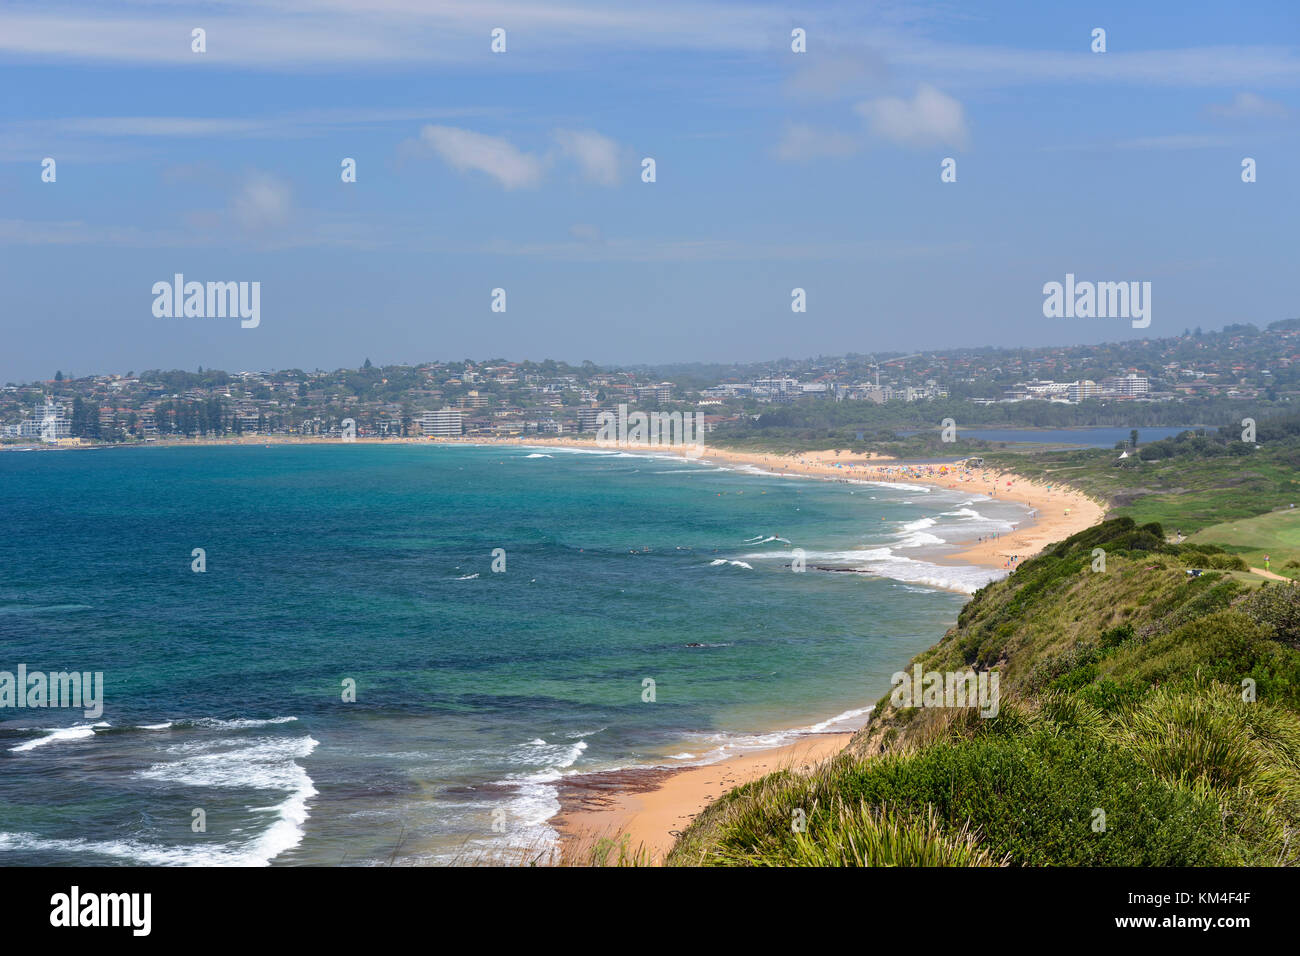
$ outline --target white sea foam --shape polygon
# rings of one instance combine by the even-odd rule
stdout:
[[[814,724],[809,728],[807,732],[838,732],[844,730],[856,730],[865,724],[867,719],[874,708],[874,704],[869,706],[849,710],[821,722]]]
[[[526,459],[532,459],[553,458],[554,456],[550,454],[538,453],[532,453],[525,456]]]
[[[169,845],[133,840],[99,840],[47,838],[35,834],[19,832],[0,832],[0,851],[67,852],[80,858],[86,855],[102,856],[148,866],[266,866],[276,856],[300,842],[301,836],[295,836],[295,819],[306,819],[305,809],[300,813],[297,808],[281,805],[284,815],[264,834],[248,842],[194,843],[182,845]]]
[[[250,841],[217,848],[218,858],[206,862],[246,865],[265,865],[277,856],[301,843],[309,815],[308,802],[318,793],[310,776],[297,761],[306,758],[319,746],[319,742],[310,736],[292,737],[242,737],[205,741],[167,749],[171,753],[185,754],[178,759],[159,762],[137,773],[137,777],[170,786],[207,788],[271,790],[284,792],[288,795],[279,803],[266,807],[250,807],[249,812],[274,814],[273,823]]]
[[[563,446],[545,446],[551,451],[558,454],[580,454],[595,455],[609,457],[615,456],[617,452],[610,450],[595,448],[579,448]]]
[[[740,567],[749,570],[753,570],[752,565],[743,561],[720,559],[716,559],[710,562],[710,566],[713,567],[728,565]]]
[[[94,737],[95,728],[106,728],[111,725],[105,721],[91,724],[80,724],[65,728],[43,729],[31,728],[34,732],[38,732],[44,735],[10,748],[13,753],[27,752],[42,747],[57,743]]]
[[[530,766],[538,769],[507,775],[499,784],[511,787],[512,793],[504,808],[510,823],[502,837],[489,851],[499,853],[502,848],[519,848],[558,847],[559,835],[548,823],[560,810],[558,782],[588,747],[586,741],[580,739],[573,743],[549,743],[540,737],[526,742],[506,757],[508,762]]]
[[[889,488],[912,492],[919,492],[928,493],[934,490],[928,486],[918,485],[900,482],[890,482],[871,480],[861,480],[861,483],[884,488]]]
[[[166,753],[176,755],[179,759],[158,762],[136,773],[138,777],[167,784],[198,787],[274,789],[293,791],[310,785],[303,770],[295,761],[310,755],[319,743],[309,736],[283,737],[249,737],[245,736],[190,742],[166,748]]]
[[[925,532],[917,532],[909,534],[903,535],[900,539],[897,546],[900,548],[910,548],[940,545],[946,543],[944,538]]]
[[[0,851],[64,852],[80,856],[101,856],[147,865],[170,866],[262,866],[301,843],[310,799],[318,793],[305,769],[295,762],[311,754],[319,743],[309,736],[282,738],[242,737],[193,742],[166,748],[166,753],[179,755],[179,759],[157,762],[134,776],[170,786],[278,791],[285,794],[284,799],[269,806],[250,806],[247,812],[271,815],[271,823],[250,839],[170,845],[139,840],[96,840],[48,838],[25,832],[0,832]],[[205,718],[193,721],[146,725],[131,729],[158,730],[181,726],[215,729],[244,729],[294,721],[294,717],[272,719],[227,721]],[[66,729],[84,731],[77,736],[89,736],[106,723]]]
[[[712,764],[746,752],[781,747],[813,734],[850,732],[859,729],[866,724],[874,705],[851,709],[809,726],[749,734],[711,733],[688,734],[689,738],[699,740],[709,746],[708,750],[693,762],[698,765]]]
[[[882,546],[877,548],[853,550],[805,551],[806,561],[817,561],[847,563],[851,562],[875,560],[889,557],[892,553],[891,548]],[[757,560],[780,559],[784,561],[790,560],[791,553],[787,551],[768,551],[741,555],[746,560]]]
[[[177,866],[252,865],[256,863],[228,845],[223,844],[207,845],[171,846],[124,840],[93,841],[84,839],[45,838],[35,834],[22,832],[0,832],[0,851],[20,852],[69,853],[81,858],[87,855],[102,856],[145,865],[162,866]]]
[[[183,727],[191,727],[211,729],[252,729],[294,722],[299,718],[293,716],[284,716],[275,718],[263,719],[239,718],[230,720],[214,718],[198,718],[187,721],[178,721],[177,725]]]
[[[971,594],[992,581],[1006,576],[1006,571],[966,565],[942,565],[894,553],[890,546],[857,550],[825,551],[808,551],[805,556],[809,565],[820,563],[843,565],[849,569],[873,574],[900,582]],[[746,560],[756,561],[777,559],[788,562],[790,555],[786,552],[768,551],[742,555]],[[901,548],[909,546],[909,541],[905,540],[897,545]],[[925,536],[925,532],[918,532],[915,536]]]
[[[593,730],[579,731],[565,733],[564,736],[570,739],[582,739],[591,736],[595,736],[608,728],[603,726]]]
[[[733,469],[725,467],[700,467],[689,471],[682,469],[676,469],[660,471],[653,471],[647,473],[649,474],[662,475],[666,474],[681,475],[706,474],[711,473],[732,471]],[[684,464],[694,464],[696,463],[688,459],[681,459]]]

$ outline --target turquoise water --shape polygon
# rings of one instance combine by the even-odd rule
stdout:
[[[992,575],[935,560],[946,543],[1009,527],[1018,509],[962,492],[782,478],[661,457],[504,447],[342,444],[131,449],[0,455],[5,514],[0,550],[0,670],[103,672],[104,714],[92,720],[78,710],[0,708],[0,864],[443,862],[549,840],[558,777],[583,770],[700,761],[784,738],[838,716],[847,727],[889,687],[889,675],[951,625],[965,597],[935,584],[971,590]],[[790,573],[792,546],[806,550],[809,573]],[[865,569],[869,574],[826,573],[818,564]],[[190,569],[195,548],[206,551],[206,572]],[[495,548],[504,549],[505,572],[491,570]],[[642,700],[646,679],[654,680],[655,701]],[[356,682],[355,702],[342,700],[348,680]]]

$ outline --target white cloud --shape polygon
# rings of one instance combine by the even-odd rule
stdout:
[[[51,132],[105,137],[210,138],[271,137],[282,138],[289,134],[313,135],[341,129],[364,128],[373,125],[394,124],[485,115],[501,111],[482,108],[467,108],[350,110],[320,109],[264,117],[128,116],[74,117],[17,121],[4,124],[6,129],[30,131],[47,137]]]
[[[580,131],[562,129],[554,131],[554,137],[560,149],[561,153],[577,162],[585,179],[603,185],[614,185],[618,182],[621,165],[621,149],[612,139],[590,130]]]
[[[536,187],[540,182],[543,172],[543,163],[538,157],[524,152],[505,139],[455,127],[429,125],[421,128],[420,139],[449,165],[460,171],[477,171],[487,174],[507,189]]]
[[[1092,83],[1187,88],[1242,85],[1279,84],[1294,85],[1300,78],[1300,62],[1288,46],[1225,46],[1105,53],[1048,51],[951,43],[934,43],[915,37],[902,37],[890,48],[890,66],[917,69],[932,77],[960,78],[963,83],[992,86]]]
[[[265,72],[311,69],[330,64],[346,66],[410,64],[482,71],[574,67],[577,63],[635,51],[669,50],[732,54],[771,66],[773,50],[789,51],[790,12],[780,4],[710,0],[658,0],[654,3],[612,4],[605,0],[571,0],[549,4],[528,0],[223,0],[201,5],[209,52],[198,56],[189,50],[194,4],[176,0],[10,0],[0,6],[0,56],[57,61],[214,65]],[[818,43],[818,52],[800,60],[791,90],[822,96],[863,81],[846,57],[874,49],[892,70],[911,69],[938,82],[1000,86],[1093,83],[1181,87],[1293,86],[1300,81],[1300,61],[1279,28],[1279,43],[1109,52],[1103,57],[1087,51],[1086,37],[1071,50],[1048,50],[934,41],[928,19],[963,19],[950,3],[864,3],[859,0],[827,0],[799,12],[799,22]],[[486,56],[490,28],[506,25],[512,45],[508,56]]]
[[[1231,120],[1270,119],[1287,119],[1291,112],[1284,104],[1269,100],[1249,92],[1240,92],[1227,104],[1211,104],[1207,109],[1210,115],[1220,119]]]
[[[327,63],[343,64],[404,62],[425,65],[462,65],[501,71],[542,52],[552,62],[597,50],[630,49],[739,50],[760,54],[781,33],[787,17],[781,10],[700,0],[662,0],[654,5],[612,5],[604,0],[568,0],[561,4],[540,4],[532,0],[442,0],[228,0],[205,4],[200,24],[207,30],[208,52],[198,56],[190,50],[190,31],[199,23],[181,0],[118,1],[115,9],[96,0],[12,0],[0,9],[0,53],[22,56],[108,62],[194,63],[198,60],[259,70],[288,70]],[[510,38],[529,38],[500,59],[488,56],[489,30],[504,24]]]
[[[858,104],[854,109],[867,120],[876,135],[896,143],[912,146],[946,145],[964,147],[968,139],[968,132],[963,108],[960,102],[928,84],[922,84],[911,100],[895,97],[882,97]]]
[[[255,172],[246,179],[232,200],[232,214],[239,225],[250,231],[259,231],[281,227],[288,222],[291,203],[291,193],[287,184],[268,174]]]
[[[859,143],[853,136],[834,130],[822,129],[803,124],[790,124],[785,129],[781,139],[773,151],[777,158],[788,161],[805,161],[826,157],[841,157],[851,155],[861,147]]]

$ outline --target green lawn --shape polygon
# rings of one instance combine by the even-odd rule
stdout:
[[[1251,518],[1229,521],[1203,529],[1190,537],[1191,542],[1218,545],[1228,552],[1239,555],[1252,566],[1264,568],[1264,554],[1271,556],[1270,571],[1292,578],[1300,578],[1300,508],[1288,508]],[[1296,566],[1287,567],[1287,562],[1296,562]]]
[[[1249,518],[1296,503],[1300,507],[1300,470],[1297,466],[1297,448],[1279,442],[1247,457],[1225,456],[1206,458],[1179,457],[1155,461],[1128,461],[1117,463],[1115,452],[1094,449],[1024,455],[1003,452],[985,453],[986,462],[1042,480],[1066,482],[1111,505],[1111,516],[1129,516],[1139,523],[1158,522],[1171,534],[1179,530],[1188,535],[1209,527]]]

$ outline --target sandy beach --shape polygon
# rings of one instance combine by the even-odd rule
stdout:
[[[710,765],[677,769],[649,769],[571,776],[561,787],[561,811],[552,822],[565,844],[579,845],[601,837],[626,838],[632,848],[644,847],[656,862],[662,862],[678,835],[711,801],[728,790],[779,769],[805,770],[843,750],[851,733],[810,734],[781,747],[744,754]],[[888,458],[850,455],[848,451],[823,451],[784,456],[701,447],[689,450],[685,456],[705,461],[750,466],[776,474],[840,480],[864,480],[928,485],[980,494],[1026,506],[1030,517],[1014,531],[970,545],[946,560],[1009,570],[1047,546],[1102,521],[1106,508],[1079,492],[1061,485],[1049,486],[992,469],[962,469],[946,463],[903,464]],[[542,440],[525,443],[593,447],[573,440]],[[661,452],[677,451],[669,448],[634,449]]]
[[[588,841],[604,837],[626,839],[631,849],[644,848],[655,863],[661,863],[679,834],[714,798],[739,785],[783,768],[802,773],[842,750],[852,736],[851,732],[810,734],[784,746],[743,754],[714,764],[670,770],[649,769],[575,775],[560,784],[561,813],[551,821],[564,841]]]
[[[885,456],[855,455],[846,450],[813,451],[786,456],[757,452],[743,452],[700,445],[686,448],[638,446],[621,446],[626,450],[673,454],[703,461],[752,467],[775,474],[837,480],[851,480],[928,485],[986,495],[997,500],[1015,502],[1029,508],[1029,519],[1015,530],[991,539],[968,543],[964,550],[946,557],[948,561],[1010,570],[1045,547],[1098,523],[1106,512],[1104,506],[1071,487],[1033,482],[1017,474],[985,468],[965,469],[949,463],[901,463]],[[587,448],[599,448],[594,441],[538,438],[495,443]]]

